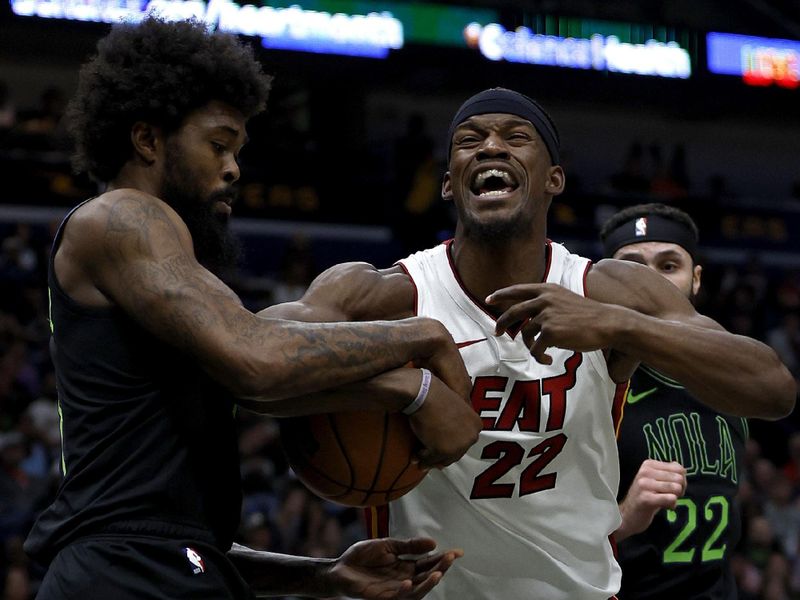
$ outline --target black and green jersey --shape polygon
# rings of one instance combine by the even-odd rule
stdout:
[[[622,541],[619,545],[619,560],[623,574],[620,600],[669,599],[736,599],[737,592],[730,564],[730,556],[740,536],[740,516],[735,497],[741,477],[747,428],[746,419],[722,415],[697,401],[679,384],[643,364],[632,377],[618,439],[621,472],[619,499],[623,499],[642,462],[647,459],[680,462],[687,470],[688,489],[674,510],[661,510],[646,531]]]
[[[105,533],[132,533],[205,541],[227,551],[237,529],[241,506],[241,485],[231,397],[203,372],[195,360],[158,339],[117,307],[92,308],[75,303],[62,289],[53,269],[53,259],[63,231],[64,223],[57,233],[50,261],[51,322],[53,331],[50,345],[57,378],[62,434],[62,470],[65,475],[53,504],[43,512],[32,529],[24,548],[41,563],[47,564],[60,549],[78,538]]]

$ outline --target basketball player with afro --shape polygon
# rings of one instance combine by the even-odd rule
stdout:
[[[615,533],[623,575],[619,600],[668,598],[733,600],[738,597],[730,556],[740,536],[741,520],[736,496],[742,473],[748,426],[745,418],[722,414],[694,399],[682,385],[644,363],[634,372],[626,399],[625,417],[619,430],[621,526]],[[702,267],[698,262],[698,228],[689,215],[674,207],[655,203],[629,207],[612,216],[603,226],[600,234],[606,257],[641,263],[670,281],[689,299],[695,298],[701,286]],[[684,478],[683,490],[663,484],[674,480],[676,474]]]
[[[477,438],[481,422],[468,405],[468,376],[450,334],[434,319],[413,317],[395,322],[312,324],[260,318],[245,309],[234,293],[214,274],[236,255],[226,230],[239,172],[237,158],[246,138],[246,120],[264,108],[270,83],[248,49],[230,36],[209,33],[201,22],[165,22],[151,17],[138,25],[119,25],[98,45],[98,55],[85,66],[68,116],[76,143],[76,164],[105,185],[105,192],[70,211],[56,234],[49,265],[51,348],[58,382],[64,478],[53,504],[40,515],[26,542],[27,553],[49,567],[38,595],[43,599],[81,599],[247,598],[257,595],[354,596],[368,598],[422,598],[461,553],[455,550],[417,560],[402,557],[431,551],[436,543],[427,537],[359,542],[335,560],[313,560],[252,551],[233,544],[241,509],[241,487],[234,423],[234,398],[277,416],[362,408],[398,411],[416,398],[422,378],[434,374],[425,406],[411,417],[412,426],[424,445],[429,466],[444,466],[459,458]],[[294,399],[333,386],[345,385],[371,377],[383,392],[372,400]],[[427,370],[401,368],[411,360]]]
[[[547,215],[551,200],[565,188],[565,174],[559,163],[559,137],[554,123],[537,102],[508,89],[489,89],[470,98],[459,108],[450,126],[448,168],[442,183],[442,199],[455,204],[459,219],[454,240],[412,255],[385,271],[361,263],[338,265],[320,275],[299,302],[266,309],[267,314],[311,321],[394,319],[423,315],[442,320],[458,344],[472,380],[471,401],[484,426],[479,439],[458,462],[429,474],[416,489],[372,514],[372,531],[402,535],[425,534],[465,549],[465,555],[430,596],[441,599],[503,600],[606,600],[619,590],[620,572],[609,537],[621,525],[617,499],[619,468],[616,439],[628,379],[640,361],[682,384],[701,402],[726,413],[778,418],[790,412],[795,402],[794,381],[771,349],[755,340],[729,333],[714,322],[698,314],[682,292],[654,271],[633,262],[605,260],[594,265],[547,238]],[[678,490],[682,480],[677,473],[663,487]]]

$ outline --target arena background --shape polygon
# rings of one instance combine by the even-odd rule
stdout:
[[[260,12],[229,0],[159,1],[172,15],[195,14],[220,27],[244,33],[276,80],[268,111],[248,126],[252,141],[242,153],[242,193],[232,224],[245,241],[245,264],[228,278],[251,309],[296,298],[319,270],[344,260],[367,260],[380,266],[450,236],[454,215],[438,198],[449,119],[462,100],[478,90],[500,84],[538,98],[559,123],[568,188],[551,209],[549,236],[592,258],[598,258],[597,225],[621,206],[656,200],[686,209],[700,225],[704,272],[699,308],[730,329],[768,342],[800,379],[800,40],[800,5],[794,0],[599,2],[580,0],[423,2],[327,0],[262,3]],[[25,559],[20,545],[34,517],[48,502],[58,484],[58,423],[54,379],[47,351],[46,259],[55,226],[68,208],[98,191],[92,182],[71,172],[61,113],[76,84],[77,70],[116,15],[140,16],[146,1],[2,0],[0,7],[0,550],[0,587],[6,600],[31,598],[43,573]],[[744,537],[734,556],[742,599],[800,598],[800,421],[796,414],[776,423],[753,421],[740,499],[744,508]],[[255,548],[332,557],[364,533],[358,513],[316,500],[287,471],[273,421],[242,414],[240,445],[246,498],[239,541]]]

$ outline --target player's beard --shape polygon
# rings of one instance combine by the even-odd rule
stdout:
[[[505,243],[512,240],[528,238],[531,234],[533,223],[533,216],[517,213],[507,217],[497,218],[489,218],[481,220],[466,211],[461,211],[459,218],[462,236],[485,245],[495,245]]]
[[[237,264],[241,255],[241,245],[239,240],[231,234],[228,225],[228,216],[215,211],[215,202],[226,197],[234,198],[236,194],[235,188],[231,187],[218,191],[204,198],[196,185],[196,178],[184,160],[180,151],[168,144],[166,150],[166,173],[162,192],[163,198],[179,215],[187,226],[192,237],[195,254],[198,262],[217,275],[222,276],[231,271]]]

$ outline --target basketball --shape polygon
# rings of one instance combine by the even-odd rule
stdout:
[[[410,427],[407,417],[401,413],[374,411],[350,411],[337,413],[280,419],[282,444],[289,463],[299,479],[313,492],[326,500],[349,506],[364,506],[381,505],[398,498],[414,488],[427,473],[410,460],[420,446]]]

